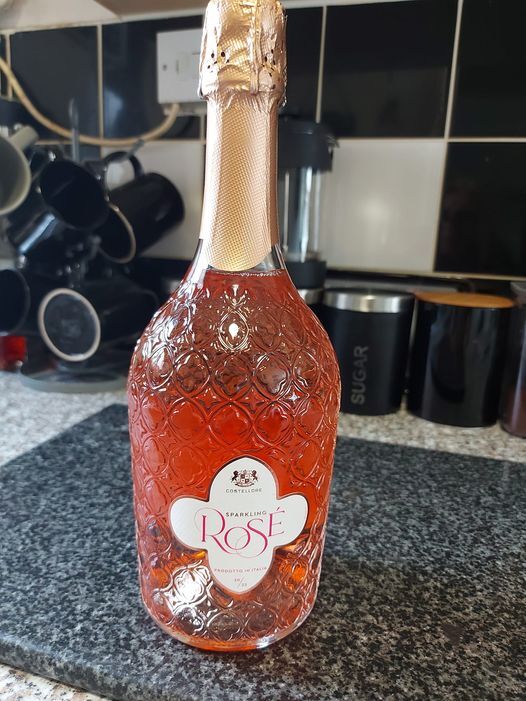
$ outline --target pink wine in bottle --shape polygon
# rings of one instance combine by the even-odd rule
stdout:
[[[339,374],[334,352],[320,323],[299,296],[286,271],[278,242],[276,194],[277,112],[283,100],[286,64],[283,11],[277,0],[211,0],[206,13],[201,58],[200,94],[208,100],[206,175],[200,241],[194,261],[181,285],[151,321],[136,347],[131,366],[128,389],[137,540],[142,598],[151,616],[166,631],[183,642],[208,650],[231,651],[261,648],[287,635],[303,622],[314,605],[320,574],[339,406]]]

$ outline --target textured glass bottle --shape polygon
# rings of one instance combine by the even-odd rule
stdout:
[[[202,648],[228,651],[261,648],[291,632],[306,618],[314,603],[319,579],[334,452],[340,389],[336,358],[323,328],[298,294],[285,270],[277,241],[276,188],[276,149],[277,111],[284,92],[285,61],[283,12],[277,0],[213,0],[207,8],[201,60],[201,92],[208,100],[207,155],[204,205],[199,247],[191,269],[176,292],[155,316],[137,345],[131,365],[128,391],[137,537],[141,590],[145,606],[159,625],[180,640]]]

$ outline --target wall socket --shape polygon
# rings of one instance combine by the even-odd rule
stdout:
[[[182,111],[193,113],[204,110],[198,96],[199,69],[202,29],[194,29],[157,33],[157,61],[158,101],[162,104],[178,103],[182,105]]]

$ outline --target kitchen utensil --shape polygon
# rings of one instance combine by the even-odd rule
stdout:
[[[0,334],[15,334],[21,336],[33,335],[38,333],[37,320],[38,307],[43,297],[56,285],[57,282],[31,272],[14,269],[2,269],[0,273]]]
[[[323,288],[305,288],[303,289],[298,289],[298,292],[307,305],[311,308],[318,317],[320,316],[321,304],[323,297],[324,292]]]
[[[342,395],[341,406],[343,411],[356,414],[377,415],[394,412],[399,409],[403,392],[408,353],[409,339],[414,302],[413,296],[402,292],[373,289],[368,290],[360,289],[337,288],[325,290],[323,299],[322,320],[328,332],[339,360],[342,384]]]
[[[108,181],[108,176],[110,169],[113,164],[121,164],[128,161],[132,168],[133,172],[132,179],[144,174],[143,166],[136,155],[136,153],[142,144],[140,142],[127,151],[114,151],[107,155],[102,159],[85,161],[84,164],[97,178],[101,183],[108,195],[112,188]]]
[[[511,310],[503,383],[499,416],[501,425],[505,430],[514,435],[526,438],[526,282],[512,283],[511,287],[518,305]]]
[[[421,418],[440,423],[461,426],[485,426],[496,423],[503,367],[506,336],[510,309],[513,305],[512,301],[504,297],[466,293],[418,293],[417,317],[415,335],[411,357],[408,402],[408,409]]]
[[[108,217],[108,206],[102,186],[90,171],[81,165],[65,159],[57,159],[45,165],[38,176],[34,190],[23,205],[21,214],[24,223],[17,228],[13,227],[7,231],[8,238],[19,254],[29,258],[34,257],[40,258],[44,257],[56,259],[58,245],[63,253],[68,244],[76,245],[85,238],[79,232],[87,232],[103,222]]]
[[[80,162],[80,143],[79,136],[80,132],[79,127],[79,115],[77,102],[75,98],[70,99],[68,111],[69,113],[71,132],[71,157],[74,162]]]
[[[24,152],[38,140],[38,134],[32,127],[24,126],[8,138],[0,137],[0,216],[8,214],[20,206],[27,196],[31,185],[31,173],[27,158]]]
[[[100,249],[110,260],[121,263],[128,262],[141,252],[155,243],[172,227],[181,222],[184,216],[184,205],[181,195],[174,185],[165,177],[156,173],[141,174],[130,158],[138,177],[111,191],[109,195],[110,201],[110,210],[106,221],[94,231],[100,239]]]
[[[297,288],[316,288],[323,287],[326,270],[326,264],[321,255],[321,229],[320,214],[322,194],[326,178],[332,167],[332,152],[337,143],[330,131],[322,124],[283,116],[279,122],[278,192],[279,204],[279,222],[287,268]]]
[[[49,349],[59,358],[73,362],[79,362],[91,358],[102,346],[125,340],[134,340],[140,335],[156,310],[159,303],[154,293],[138,286],[126,278],[117,278],[109,280],[102,279],[83,283],[75,289],[65,288],[52,289],[43,299],[38,310],[38,325],[42,338]]]

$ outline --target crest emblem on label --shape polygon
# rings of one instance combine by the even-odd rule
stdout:
[[[258,481],[257,470],[234,470],[233,475],[231,481],[238,486],[242,487],[246,487],[251,486]]]
[[[212,481],[208,501],[184,496],[175,500],[170,508],[170,524],[175,537],[183,544],[192,549],[207,551],[210,570],[215,580],[224,588],[234,593],[243,593],[255,587],[264,577],[272,565],[275,549],[291,543],[299,536],[307,521],[308,503],[303,495],[294,494],[278,499],[277,484],[272,471],[262,462],[250,457],[240,457],[221,468]]]

